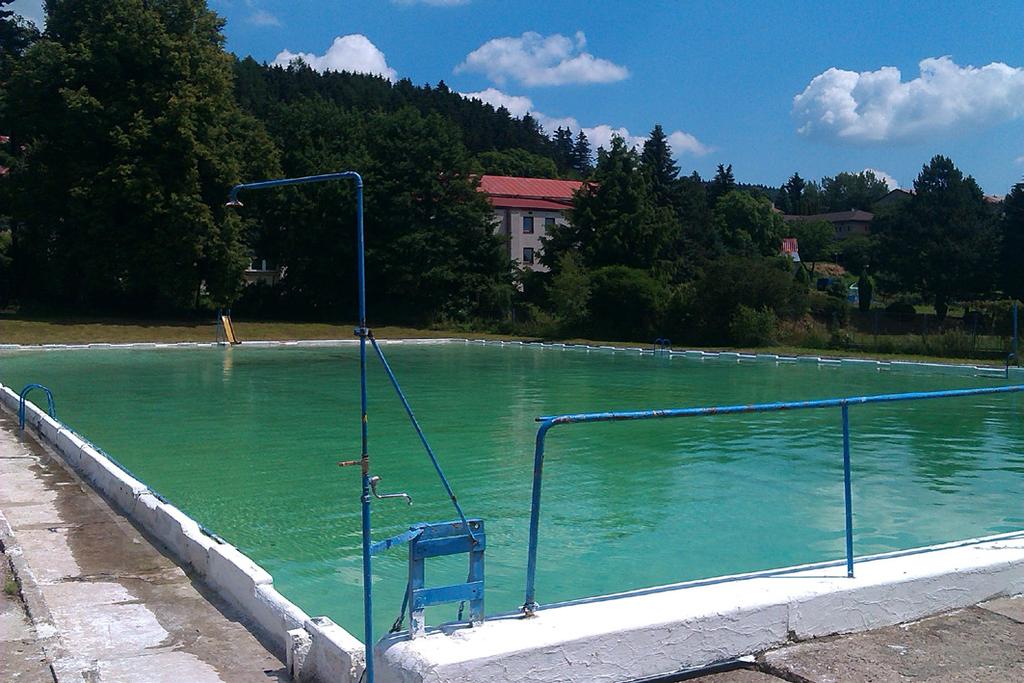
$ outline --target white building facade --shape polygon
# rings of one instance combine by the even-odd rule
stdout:
[[[579,181],[558,180],[485,175],[481,177],[480,190],[485,193],[493,206],[497,220],[496,232],[505,238],[508,257],[520,267],[542,272],[549,270],[538,261],[543,248],[542,239],[557,225],[568,223],[565,212],[572,206],[573,195],[583,184]]]

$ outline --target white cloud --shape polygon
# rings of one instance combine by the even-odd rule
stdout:
[[[866,168],[863,172],[870,172],[878,179],[884,181],[890,190],[899,189],[901,184],[890,174],[884,171],[872,168]]]
[[[491,39],[466,56],[465,61],[456,67],[455,72],[472,72],[483,73],[492,81],[503,85],[509,78],[529,86],[544,86],[587,83],[604,83],[620,81],[630,76],[627,69],[610,61],[596,57],[585,51],[586,39],[583,32],[579,30],[573,39],[556,33],[547,37],[535,32],[527,32],[518,37],[506,37]]]
[[[282,25],[279,19],[271,13],[265,10],[260,9],[253,13],[246,21],[251,24],[258,26],[280,26]]]
[[[44,25],[44,17],[43,4],[42,0],[13,0],[15,1],[4,9],[14,12],[35,23],[38,28],[42,29]]]
[[[1015,163],[1019,165],[1024,165],[1024,155],[1021,155],[1015,159]]]
[[[496,108],[500,107],[504,107],[509,111],[512,116],[520,118],[531,111],[533,107],[533,103],[530,97],[510,95],[494,88],[488,88],[479,92],[461,93],[466,98],[479,100],[485,103],[490,104]]]
[[[912,80],[902,82],[899,68],[883,67],[877,71],[857,72],[831,68],[814,78],[803,92],[794,98],[793,113],[802,134],[855,143],[872,143],[920,139],[930,134],[967,128],[977,128],[1018,118],[1024,115],[1024,70],[996,62],[981,67],[959,66],[947,56],[922,60],[919,65],[920,75]]]
[[[646,137],[634,135],[627,129],[604,124],[588,127],[582,126],[575,117],[552,117],[534,109],[532,100],[525,96],[510,95],[495,88],[488,88],[481,91],[461,94],[465,97],[482,101],[496,107],[504,106],[513,116],[521,117],[529,112],[550,135],[558,128],[568,128],[575,132],[581,130],[585,133],[593,149],[610,146],[613,135],[621,136],[630,147],[641,147]],[[668,135],[668,140],[677,158],[683,155],[702,156],[710,152],[712,148],[703,144],[692,134],[677,130]]]
[[[692,134],[677,130],[668,135],[668,141],[674,152],[678,155],[682,152],[695,156],[702,156],[714,151],[712,147],[708,146],[701,142]]]
[[[391,81],[396,80],[397,72],[388,65],[384,54],[363,34],[352,34],[344,36],[336,37],[332,44],[322,56],[309,53],[293,53],[286,49],[279,53],[272,64],[286,66],[298,58],[318,72],[333,71],[344,71],[380,75]]]

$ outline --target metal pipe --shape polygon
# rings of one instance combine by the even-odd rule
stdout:
[[[536,421],[542,423],[548,421],[558,424],[617,421],[719,415],[835,407],[839,407],[845,403],[853,405],[887,402],[949,398],[976,395],[1010,393],[1024,391],[1024,385],[1008,385],[1010,386],[928,392],[915,392],[803,401],[675,409],[571,414],[537,417]]]
[[[551,420],[545,420],[539,428],[536,436],[529,537],[526,593],[522,611],[527,616],[533,616],[538,606],[535,599],[535,579],[537,559],[541,494],[544,455],[546,434],[555,423]]]
[[[381,362],[389,379],[397,394],[405,410],[441,481],[443,486],[472,541],[476,544],[477,538],[464,513],[461,506],[442,469],[439,462],[424,433],[395,375],[385,357],[381,348],[374,336],[370,332],[369,339]]]
[[[1018,301],[1015,299],[1013,303],[1012,315],[1013,329],[1013,355],[1019,366],[1019,357],[1018,353],[1019,349],[1018,326]]]
[[[842,416],[843,450],[844,482],[845,526],[846,558],[847,574],[849,578],[854,578],[852,502],[850,447],[849,412],[848,404],[843,403],[841,408]]]
[[[367,327],[366,304],[363,180],[359,173],[352,171],[340,172],[292,178],[288,178],[240,184],[231,189],[227,206],[234,207],[242,206],[237,194],[243,190],[256,190],[337,180],[353,180],[356,185],[358,301],[359,315],[359,326],[354,330],[360,341],[360,390],[361,412],[360,419],[361,441],[361,474],[362,560],[364,604],[365,683],[374,683],[372,600],[371,524],[371,485],[369,471],[367,415],[367,383],[366,340],[369,332]]]
[[[556,425],[568,424],[725,415],[836,407],[842,408],[844,432],[844,473],[846,493],[846,535],[848,576],[852,576],[853,551],[852,544],[852,496],[850,492],[848,406],[853,405],[1014,393],[1024,391],[1024,385],[1009,386],[927,392],[914,392],[804,401],[674,409],[568,414],[538,417],[539,426],[536,439],[534,473],[525,598],[522,611],[525,616],[532,616],[538,608],[535,591],[543,465],[547,432]]]
[[[25,386],[19,395],[19,409],[18,413],[19,423],[19,429],[23,431],[26,423],[26,403],[28,394],[33,390],[40,389],[45,393],[47,401],[47,411],[50,417],[56,419],[55,402],[51,390],[44,385],[32,383]]]

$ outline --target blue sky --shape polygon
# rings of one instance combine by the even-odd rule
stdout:
[[[1024,173],[1024,3],[919,3],[721,2],[564,0],[371,0],[361,3],[338,0],[210,0],[211,7],[225,17],[228,49],[267,62],[300,56],[316,67],[372,71],[422,84],[445,80],[454,90],[508,105],[513,112],[531,111],[549,127],[564,123],[584,128],[595,143],[607,140],[613,130],[639,140],[658,122],[670,133],[682,169],[710,176],[718,162],[732,163],[738,180],[779,185],[795,170],[807,179],[870,168],[885,172],[906,188],[932,154],[947,154],[989,193],[1004,194]],[[16,0],[14,7],[39,17],[39,0]]]

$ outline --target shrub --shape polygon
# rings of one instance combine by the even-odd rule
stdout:
[[[904,321],[912,319],[916,316],[916,310],[912,303],[905,300],[896,300],[888,305],[885,310],[887,314]]]
[[[608,266],[592,271],[590,305],[592,333],[598,338],[620,340],[648,341],[658,334],[669,295],[667,288],[646,271],[624,266]]]
[[[848,323],[849,305],[845,300],[822,292],[813,292],[810,297],[810,311],[814,317],[827,325],[830,330],[840,327],[844,327]]]
[[[950,329],[939,334],[930,336],[925,339],[926,351],[934,355],[946,357],[966,357],[971,355],[974,350],[973,338],[971,334],[959,329]]]
[[[727,343],[731,337],[730,326],[740,305],[756,310],[769,309],[779,318],[799,318],[807,309],[807,290],[795,280],[783,262],[765,259],[730,257],[711,262],[694,284],[692,311],[696,341],[713,344]]]
[[[729,330],[733,344],[744,346],[766,346],[775,343],[778,337],[778,319],[774,312],[768,307],[756,309],[740,304],[736,310],[730,323]]]

